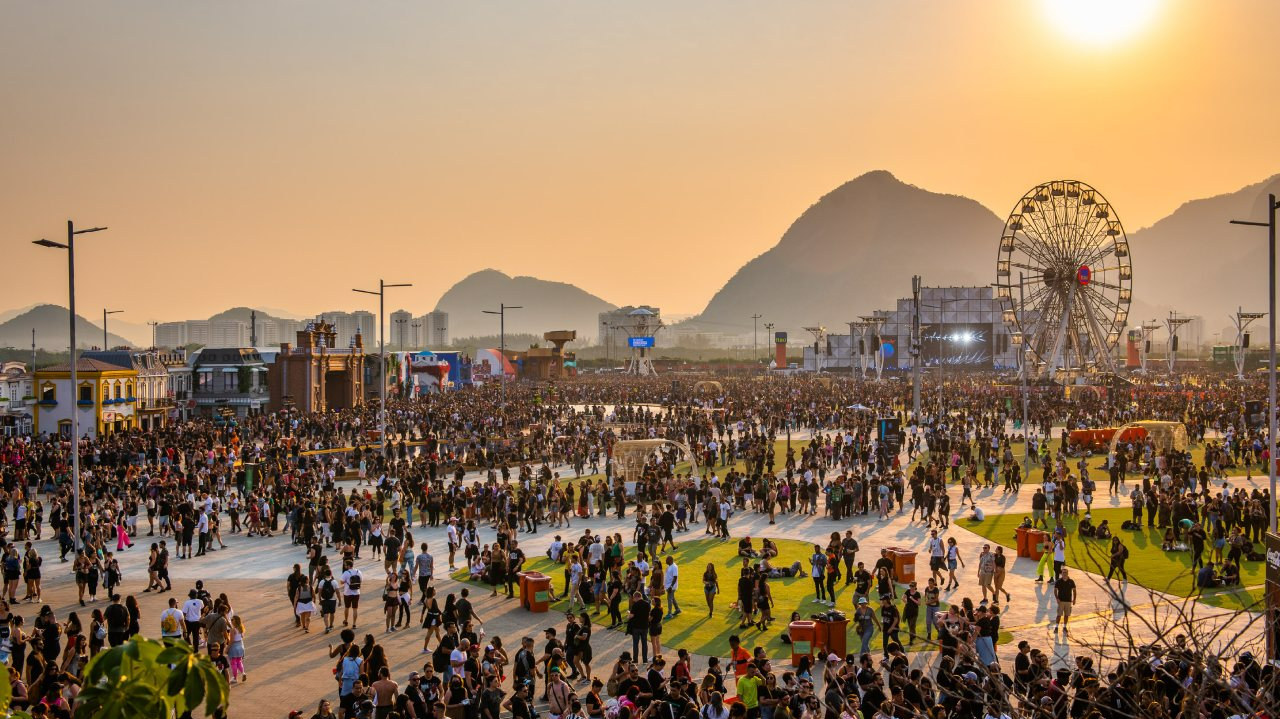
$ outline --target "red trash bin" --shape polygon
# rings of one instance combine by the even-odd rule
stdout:
[[[549,610],[551,591],[551,577],[537,572],[525,572],[519,574],[520,584],[521,606],[530,612],[543,613]]]
[[[1039,530],[1028,530],[1027,539],[1028,558],[1039,561],[1044,554],[1052,551],[1052,543],[1050,533]]]
[[[823,654],[834,654],[842,658],[847,654],[847,629],[850,621],[846,618],[828,621],[818,621],[819,626],[825,626],[825,634],[822,649]]]
[[[1030,552],[1028,548],[1028,535],[1030,528],[1020,526],[1015,529],[1016,541],[1016,557],[1030,557]]]
[[[908,584],[916,579],[915,571],[917,554],[914,550],[898,547],[889,547],[888,551],[893,560],[896,579],[897,583]]]
[[[801,662],[801,657],[808,657],[812,660],[817,632],[817,622],[806,620],[792,621],[788,628],[791,644],[791,660],[792,666],[799,666]]]

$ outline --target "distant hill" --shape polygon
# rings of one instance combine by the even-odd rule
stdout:
[[[1186,202],[1172,213],[1149,227],[1128,232],[1134,269],[1134,305],[1129,324],[1136,326],[1143,320],[1164,319],[1170,309],[1204,317],[1206,328],[1223,328],[1241,305],[1246,312],[1266,312],[1268,295],[1268,253],[1266,228],[1229,225],[1231,219],[1267,222],[1267,193],[1280,194],[1280,174],[1231,193]],[[1123,218],[1123,204],[1118,207]]]
[[[208,317],[209,321],[222,321],[227,320],[243,322],[247,325],[250,321],[254,308],[240,306],[228,309]],[[267,320],[292,319],[273,315],[263,309],[256,309],[256,315],[257,321],[260,322]]]
[[[494,269],[486,269],[467,276],[443,294],[434,309],[449,313],[448,334],[453,338],[496,334],[499,322],[496,316],[484,314],[482,310],[497,310],[500,303],[523,307],[506,313],[506,333],[526,333],[539,335],[550,330],[566,329],[577,330],[580,342],[593,343],[597,333],[598,313],[610,310],[616,306],[571,284],[549,281],[527,276],[511,277]]]
[[[69,344],[69,328],[67,308],[47,304],[37,306],[0,324],[0,347],[30,348],[32,328],[36,329],[36,344],[38,348],[53,351],[65,350]],[[80,348],[102,345],[102,328],[79,315],[76,326],[77,344]],[[132,344],[124,338],[112,332],[108,338],[112,347]]]
[[[686,322],[686,326],[714,332],[751,332],[751,314],[758,312],[777,329],[798,333],[802,326],[822,324],[837,332],[846,327],[845,323],[874,310],[892,308],[895,300],[910,295],[910,276],[920,274],[927,286],[986,285],[994,280],[994,257],[1004,221],[974,200],[958,196],[934,193],[902,182],[886,171],[874,171],[853,179],[823,197],[792,224],[775,247],[745,264],[713,298],[703,312]]]

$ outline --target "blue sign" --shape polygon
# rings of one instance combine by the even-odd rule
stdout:
[[[655,338],[652,336],[643,336],[639,337],[630,337],[628,343],[630,348],[653,348],[655,345]]]

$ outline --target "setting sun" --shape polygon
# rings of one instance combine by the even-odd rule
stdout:
[[[1133,35],[1149,24],[1159,4],[1159,0],[1041,0],[1046,12],[1053,26],[1073,40],[1093,45],[1110,45]]]

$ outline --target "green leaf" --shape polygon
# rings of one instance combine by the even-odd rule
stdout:
[[[202,671],[198,670],[187,673],[185,684],[184,699],[189,707],[196,707],[200,705],[205,696],[205,678]]]

